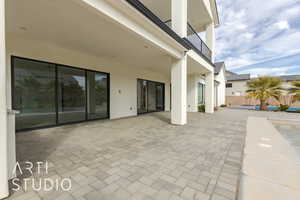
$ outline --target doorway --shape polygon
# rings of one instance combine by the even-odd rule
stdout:
[[[165,101],[164,97],[165,89],[165,85],[162,83],[147,80],[139,79],[137,81],[137,100],[138,114],[142,114],[152,112],[164,111],[164,101]]]

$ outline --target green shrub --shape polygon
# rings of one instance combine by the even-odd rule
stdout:
[[[227,105],[225,104],[223,104],[219,107],[227,107]]]
[[[284,104],[280,104],[279,110],[282,111],[287,111],[289,109],[289,105]]]
[[[199,105],[198,108],[198,112],[205,112],[205,105]]]

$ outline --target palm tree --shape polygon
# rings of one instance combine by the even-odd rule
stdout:
[[[279,100],[282,93],[282,82],[278,78],[272,77],[259,77],[258,79],[254,79],[247,82],[247,96],[251,98],[254,98],[260,101],[260,110],[267,110],[267,100],[272,97],[276,99],[277,100]]]
[[[300,101],[300,81],[295,81],[291,83],[292,87],[290,89],[289,87],[289,92],[292,96],[293,94],[293,102]]]

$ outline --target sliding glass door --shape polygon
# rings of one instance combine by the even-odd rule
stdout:
[[[56,64],[33,60],[16,57],[12,57],[12,84],[13,108],[21,112],[16,115],[16,131],[22,130],[33,129],[89,120],[109,118],[109,74]]]
[[[198,83],[198,105],[204,105],[205,103],[205,85],[201,83]]]
[[[146,113],[150,112],[163,111],[164,109],[164,84],[162,83],[151,81],[138,79],[137,82],[138,93],[137,96],[138,114]]]
[[[87,85],[88,91],[87,89],[88,95],[88,119],[108,118],[108,91],[109,93],[108,86],[108,78],[107,74],[100,73],[91,71],[87,71]]]
[[[137,109],[139,114],[144,113],[148,112],[147,111],[147,81],[143,80],[138,80],[137,85]]]
[[[58,123],[61,124],[83,121],[86,119],[86,90],[85,71],[80,69],[73,68],[61,66],[58,66]]]
[[[157,102],[156,103],[156,107],[158,111],[163,111],[164,109],[164,85],[162,84],[157,84],[156,87],[156,93],[157,99],[156,97]]]
[[[14,67],[13,72],[14,76],[12,77],[13,87],[13,93],[14,109],[15,109],[21,112],[16,115],[16,124],[17,130],[21,129],[25,129],[29,127],[33,128],[38,127],[56,125],[56,115],[55,92],[55,65],[52,64],[26,60],[15,58],[12,63]]]

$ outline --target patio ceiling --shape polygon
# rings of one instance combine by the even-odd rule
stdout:
[[[111,59],[116,62],[123,63],[130,66],[140,67],[169,74],[170,57],[166,52],[132,32],[125,28],[121,25],[108,20],[102,16],[100,12],[93,12],[85,6],[85,7],[77,1],[63,0],[42,1],[30,0],[23,1],[15,0],[7,0],[6,5],[7,37],[13,40],[14,37],[34,40],[56,45],[64,48],[82,52],[96,56]]]
[[[210,23],[210,16],[205,6],[203,1],[197,0],[188,0],[188,21],[198,32],[204,31],[204,26]],[[165,22],[166,21],[171,19],[171,1],[173,0],[140,0],[143,4],[158,16],[159,16],[161,20]]]

